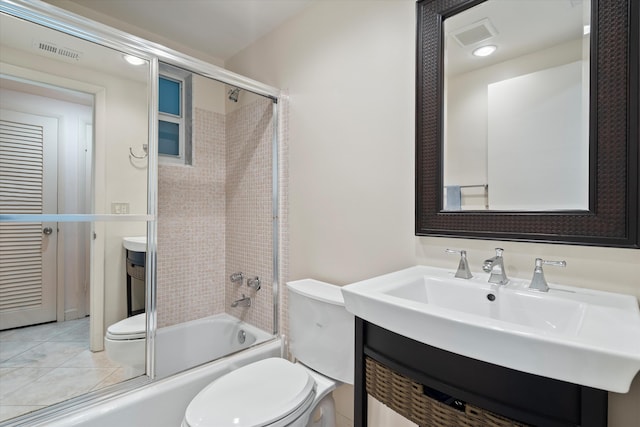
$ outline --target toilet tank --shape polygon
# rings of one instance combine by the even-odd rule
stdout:
[[[338,286],[311,279],[305,279],[287,283],[289,294],[288,306],[290,335],[289,340],[290,351],[297,360],[306,366],[326,376],[345,383],[353,384],[354,366],[354,316],[345,309],[343,296]]]

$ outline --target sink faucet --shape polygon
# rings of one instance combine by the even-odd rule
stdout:
[[[250,307],[251,305],[251,298],[247,297],[243,294],[242,293],[242,298],[234,301],[232,302],[231,307]]]
[[[566,266],[566,261],[550,261],[544,260],[540,258],[535,258],[535,264],[534,273],[532,279],[529,289],[540,292],[549,292],[549,287],[546,281],[542,267],[544,265],[550,265],[564,267]]]
[[[502,285],[506,285],[509,281],[508,277],[507,277],[504,265],[504,260],[502,254],[504,250],[501,248],[496,248],[496,256],[493,257],[484,261],[483,267],[483,271],[490,273],[489,283],[496,283]]]

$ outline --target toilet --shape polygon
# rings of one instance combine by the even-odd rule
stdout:
[[[202,390],[189,404],[182,423],[182,427],[212,427],[227,426],[250,427],[335,427],[335,406],[331,393],[341,383],[353,384],[354,362],[354,317],[346,311],[340,287],[310,279],[287,283],[289,294],[290,351],[296,360],[295,364],[283,358],[268,358],[237,369],[215,380]]]
[[[120,364],[124,368],[126,376],[130,378],[144,374],[145,370],[146,332],[146,313],[140,314],[126,318],[109,326],[104,339],[105,350],[109,359]]]

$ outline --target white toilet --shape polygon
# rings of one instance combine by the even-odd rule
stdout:
[[[125,370],[125,375],[130,378],[144,374],[145,370],[146,332],[146,314],[142,313],[137,315],[127,318],[115,323],[108,327],[104,340],[105,350],[109,359],[120,364]]]
[[[239,368],[219,378],[200,391],[187,407],[182,427],[214,427],[227,426],[250,427],[335,427],[335,407],[331,392],[341,383],[353,384],[354,360],[354,317],[345,310],[343,297],[339,287],[310,279],[287,283],[289,295],[290,351],[297,361],[293,363],[281,358],[269,358]]]

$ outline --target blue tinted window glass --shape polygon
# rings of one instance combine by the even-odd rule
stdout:
[[[173,123],[160,120],[159,125],[158,152],[165,155],[179,156],[179,126],[177,123]]]
[[[180,109],[181,97],[181,83],[161,77],[159,79],[159,111],[165,113],[179,116],[181,113]]]

